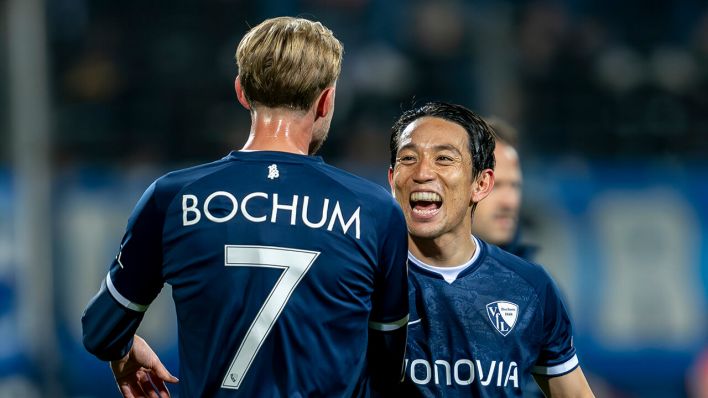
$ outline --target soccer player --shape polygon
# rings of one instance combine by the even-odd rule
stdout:
[[[156,180],[145,192],[130,217],[119,251],[98,294],[90,302],[82,318],[84,346],[98,358],[109,361],[123,397],[169,395],[164,382],[176,382],[144,340],[134,335],[145,311],[165,283],[170,283],[178,317],[180,361],[180,397],[285,397],[366,395],[371,383],[399,382],[402,373],[408,311],[406,264],[407,238],[403,213],[388,192],[377,185],[330,166],[313,155],[326,138],[334,109],[335,93],[343,51],[341,43],[321,23],[297,18],[281,17],[264,21],[249,31],[238,45],[236,56],[239,72],[234,84],[238,100],[251,113],[250,137],[240,151],[234,151],[218,161],[170,173]]]
[[[572,340],[571,322],[554,283],[543,268],[486,243],[470,234],[472,215],[476,205],[489,194],[494,184],[494,137],[484,121],[464,107],[440,102],[432,102],[404,113],[393,126],[390,144],[391,166],[388,176],[392,190],[403,210],[409,233],[409,274],[410,320],[403,396],[490,397],[521,396],[523,387],[533,374],[544,392],[551,397],[593,397],[592,393],[580,368]]]
[[[517,131],[505,121],[496,117],[490,117],[484,119],[495,134],[495,148],[494,187],[492,191],[483,201],[479,202],[473,215],[472,224],[472,234],[489,243],[496,245],[509,252],[523,258],[530,260],[535,251],[535,247],[523,244],[520,238],[519,219],[522,197],[522,174],[519,157],[517,150]]]

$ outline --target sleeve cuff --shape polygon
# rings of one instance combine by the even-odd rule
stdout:
[[[369,321],[368,324],[369,328],[375,330],[382,331],[386,332],[396,330],[408,324],[409,315],[406,316],[396,321],[392,322],[381,322]]]
[[[132,302],[118,292],[111,279],[111,275],[109,271],[106,277],[106,285],[111,296],[120,304],[124,307],[129,309],[135,311],[143,313],[148,309],[148,305],[144,305]]]
[[[568,373],[576,368],[579,364],[579,362],[576,354],[566,361],[562,363],[556,365],[548,366],[541,366],[537,365],[532,368],[532,373],[536,374],[541,375],[552,377],[560,376]]]

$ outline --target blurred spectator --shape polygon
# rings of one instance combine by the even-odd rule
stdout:
[[[519,224],[522,196],[522,174],[519,156],[517,151],[518,141],[518,134],[516,129],[507,122],[499,118],[493,116],[485,119],[496,135],[495,162],[494,174],[495,178],[494,187],[491,193],[477,205],[472,224],[472,234],[490,243],[497,245],[518,256],[532,261],[532,256],[535,248],[521,243]]]

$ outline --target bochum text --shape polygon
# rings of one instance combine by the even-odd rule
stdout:
[[[296,225],[300,222],[310,228],[317,229],[325,227],[328,231],[332,231],[338,225],[343,234],[347,234],[348,229],[353,226],[356,239],[360,239],[360,206],[348,217],[343,216],[339,201],[334,201],[334,205],[330,210],[330,200],[325,198],[315,204],[311,204],[310,196],[301,196],[295,195],[282,200],[277,193],[251,192],[239,200],[231,193],[224,191],[217,191],[208,195],[202,204],[196,195],[188,194],[182,195],[183,226],[190,226],[199,223],[202,219],[202,215],[211,222],[222,223],[232,220],[240,213],[243,218],[251,222],[258,223],[266,222],[275,223],[280,219],[289,218],[290,225]],[[271,208],[259,214],[254,214],[253,205],[249,211],[249,203],[266,200]],[[223,206],[224,200],[229,204],[226,209],[229,214],[216,216],[212,213],[216,209],[210,207],[211,202],[217,198],[220,198],[219,214],[223,212],[225,206]],[[257,208],[264,209],[263,203]],[[314,221],[309,217],[320,218]],[[312,209],[313,215],[309,214]]]

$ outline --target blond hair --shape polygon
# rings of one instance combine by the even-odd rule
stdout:
[[[249,31],[238,45],[236,56],[241,84],[247,100],[253,106],[260,104],[269,107],[283,107],[299,110],[306,110],[310,108],[319,94],[326,88],[334,85],[340,73],[343,53],[343,46],[330,30],[320,23],[301,18],[279,17],[266,20]]]

